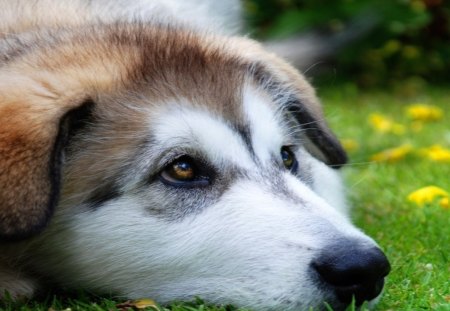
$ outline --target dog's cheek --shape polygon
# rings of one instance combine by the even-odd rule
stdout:
[[[346,199],[346,192],[341,173],[339,170],[332,169],[325,164],[311,157],[311,171],[313,183],[312,186],[315,192],[333,207],[344,215],[349,215],[349,206]]]
[[[332,169],[329,166],[313,157],[309,152],[302,148],[296,152],[296,156],[299,160],[298,178],[307,185],[319,196],[326,201],[329,205],[337,210],[344,215],[349,215],[349,209],[346,198],[346,193],[341,170]]]

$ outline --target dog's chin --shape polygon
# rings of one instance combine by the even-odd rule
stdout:
[[[366,308],[370,310],[373,310],[380,300],[384,291],[384,287],[382,291],[376,298],[375,298],[366,303]]]

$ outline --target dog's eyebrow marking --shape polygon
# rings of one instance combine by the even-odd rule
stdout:
[[[251,140],[252,134],[252,130],[251,132],[250,126],[246,125],[236,125],[236,130],[242,138],[246,145],[252,157],[255,158],[256,155],[252,144],[252,138]]]
[[[246,84],[243,94],[243,104],[245,116],[248,121],[251,132],[251,143],[259,160],[264,163],[270,161],[271,155],[273,154],[277,154],[283,143],[283,130],[280,126],[280,122],[276,116],[276,110],[271,108],[271,99],[266,97],[254,87]]]
[[[192,148],[198,149],[202,152],[214,163],[221,165],[231,164],[240,167],[249,169],[254,166],[252,158],[251,152],[247,147],[245,140],[246,133],[244,136],[234,126],[204,110],[184,107],[179,105],[175,105],[168,109],[164,110],[154,119],[152,119],[153,135],[163,149],[172,149],[178,147],[187,149]]]

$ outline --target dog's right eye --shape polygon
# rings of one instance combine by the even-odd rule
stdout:
[[[195,160],[188,156],[182,156],[172,162],[163,169],[160,174],[160,179],[164,184],[177,187],[183,187],[187,188],[196,187],[200,187],[209,185],[210,183],[209,177],[202,174]]]
[[[297,170],[298,166],[298,163],[294,153],[293,152],[289,146],[283,146],[281,149],[280,153],[284,166],[293,173],[295,174]]]

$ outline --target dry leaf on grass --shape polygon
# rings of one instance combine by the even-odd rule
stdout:
[[[157,311],[161,311],[160,310],[155,301],[151,299],[141,299],[137,300],[129,300],[122,303],[116,305],[116,306],[120,311],[137,310],[141,310],[148,309]]]

